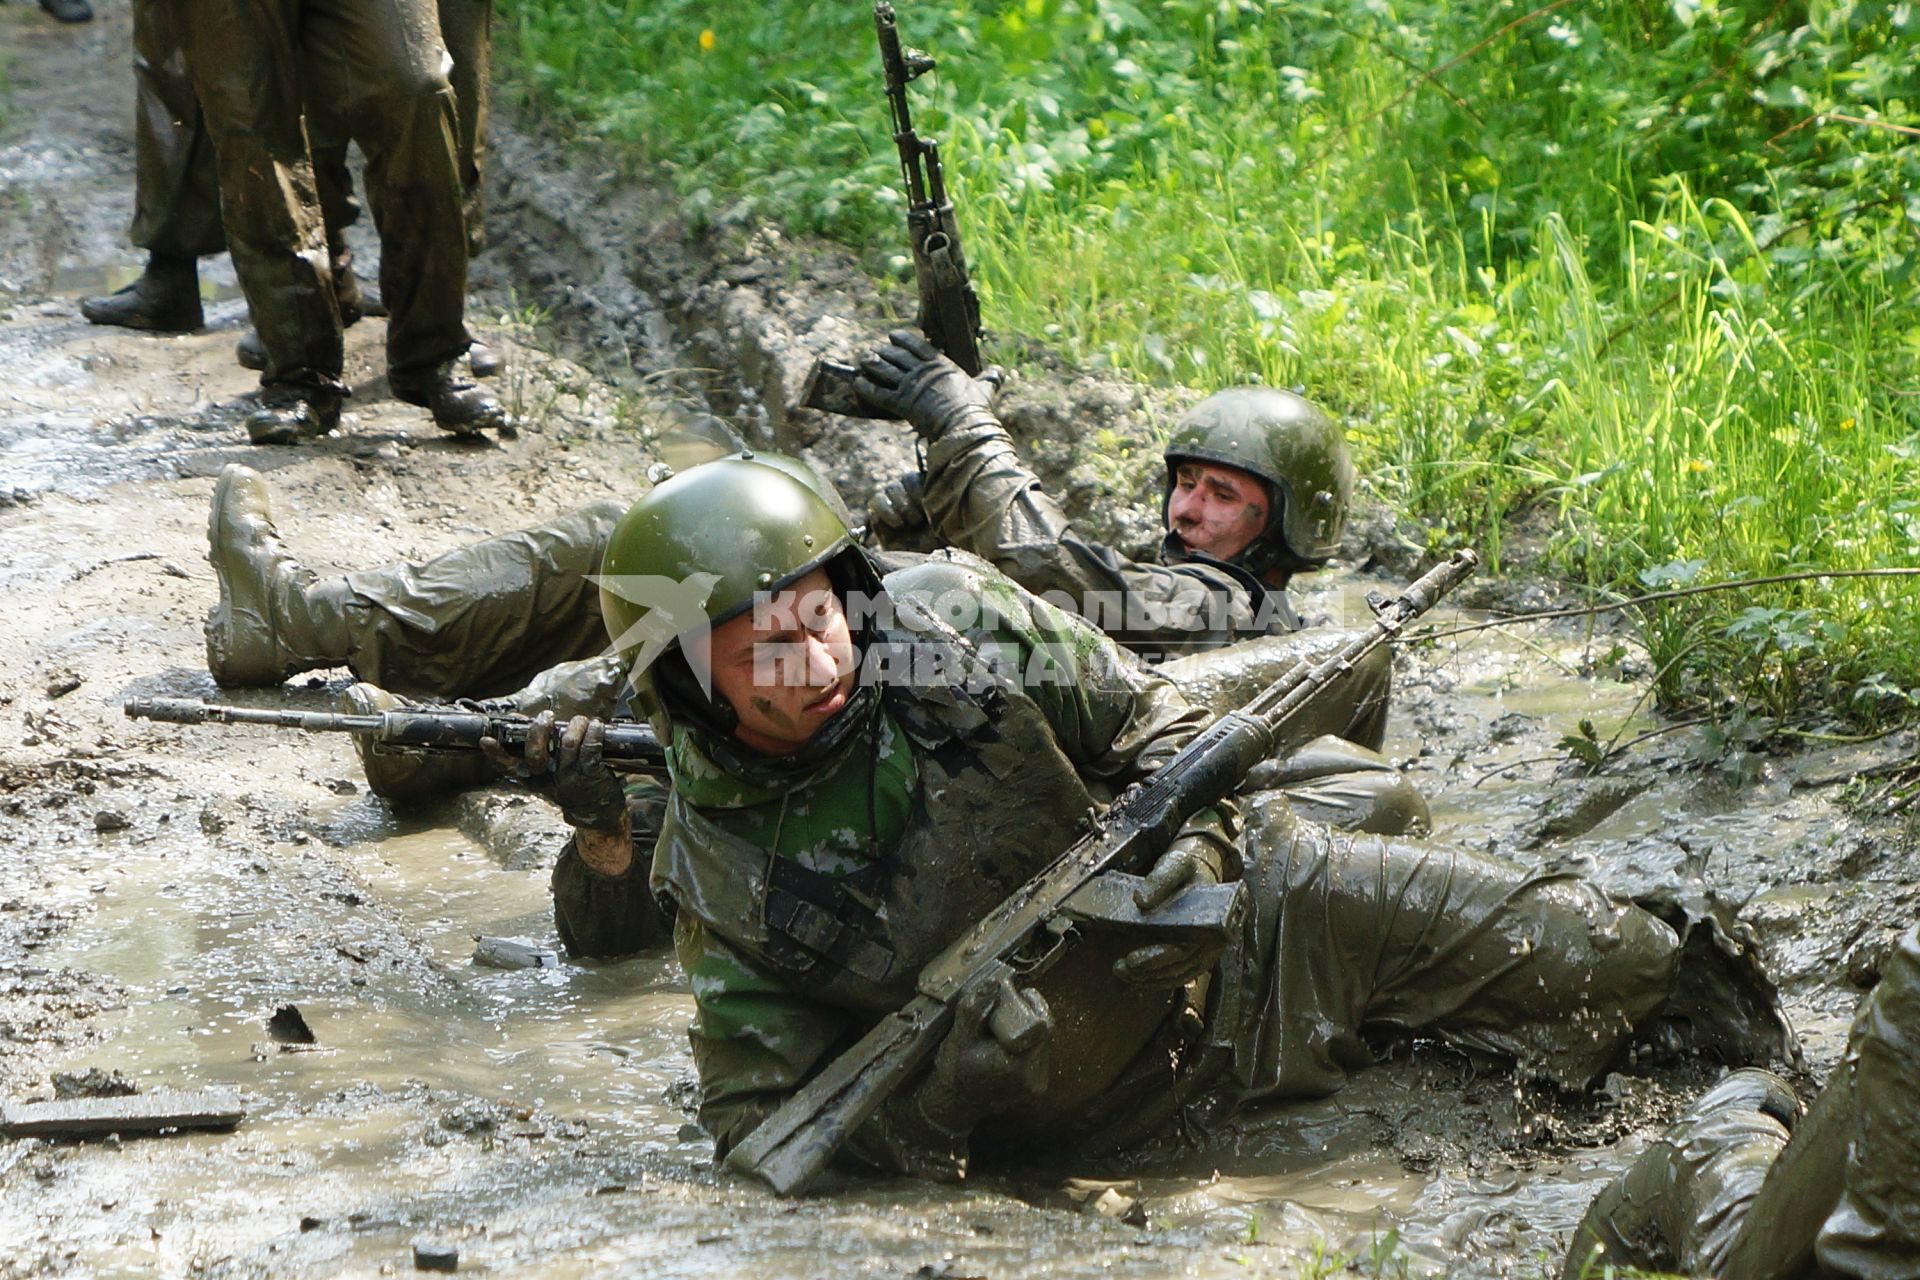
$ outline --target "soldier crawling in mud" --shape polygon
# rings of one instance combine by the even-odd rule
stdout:
[[[942,535],[1056,602],[1118,627],[1121,643],[1151,658],[1167,658],[1162,672],[1216,710],[1235,704],[1290,664],[1321,652],[1339,638],[1306,635],[1283,590],[1290,575],[1323,566],[1337,548],[1352,484],[1352,467],[1340,428],[1307,401],[1290,393],[1250,387],[1216,394],[1182,417],[1167,446],[1163,563],[1143,564],[1081,539],[1019,458],[985,402],[989,389],[902,332],[868,360],[867,394],[928,438],[926,501]],[[251,472],[231,467],[216,489],[209,538],[222,598],[207,620],[209,669],[223,685],[266,685],[312,668],[347,664],[365,682],[347,691],[349,709],[365,712],[397,705],[396,694],[436,698],[505,696],[507,710],[607,715],[618,699],[624,673],[606,657],[591,581],[622,506],[601,502],[546,524],[449,552],[428,562],[321,578],[287,553],[274,530],[265,481]],[[1329,699],[1313,738],[1263,781],[1287,787],[1308,815],[1346,827],[1392,834],[1427,829],[1426,803],[1381,754],[1392,673],[1384,651],[1366,660],[1342,694]],[[366,753],[371,788],[396,802],[441,795],[489,776],[486,764]],[[884,523],[900,508],[897,498],[876,513]]]
[[[911,996],[919,967],[1073,842],[1080,816],[1169,759],[1205,721],[1163,676],[1123,656],[1110,638],[977,561],[933,559],[886,575],[828,503],[788,469],[738,456],[687,470],[644,495],[611,533],[601,596],[609,632],[630,662],[650,634],[657,657],[632,673],[638,699],[666,747],[672,786],[649,866],[619,781],[597,757],[598,722],[541,723],[535,767],[551,752],[558,796],[590,880],[563,908],[591,952],[627,950],[643,898],[660,892],[675,904],[674,944],[695,996],[692,1044],[701,1084],[700,1118],[722,1154],[881,1016]],[[1564,870],[1532,871],[1461,849],[1338,833],[1299,818],[1283,793],[1257,790],[1194,817],[1151,866],[1139,905],[1152,909],[1202,884],[1244,880],[1249,902],[1244,931],[1225,947],[1148,941],[1123,926],[1088,932],[1018,1000],[1045,1031],[1015,1051],[995,1039],[992,997],[966,1000],[931,1064],[856,1134],[848,1152],[868,1165],[933,1177],[958,1177],[981,1158],[1100,1152],[1140,1140],[1188,1104],[1216,1108],[1329,1093],[1369,1060],[1372,1033],[1421,1033],[1518,1061],[1527,1072],[1579,1088],[1635,1043],[1656,1042],[1747,1063],[1777,1056],[1789,1043],[1764,976],[1711,915],[1672,925]],[[621,586],[632,577],[690,581],[710,583],[700,614],[663,626]],[[870,656],[904,647],[942,650],[940,669],[968,677],[921,682]],[[847,610],[851,600],[886,602],[885,610]]]
[[[1853,1022],[1846,1055],[1809,1107],[1803,1108],[1787,1083],[1763,1069],[1739,1070],[1704,1095],[1672,1129],[1602,1191],[1587,1211],[1565,1260],[1563,1280],[1600,1275],[1605,1266],[1671,1270],[1738,1280],[1812,1280],[1816,1277],[1849,1277],[1855,1280],[1912,1280],[1920,1269],[1920,928],[1906,930]]]

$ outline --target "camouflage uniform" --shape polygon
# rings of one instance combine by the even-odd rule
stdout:
[[[1853,1024],[1846,1056],[1805,1114],[1784,1081],[1760,1071],[1740,1071],[1713,1090],[1593,1203],[1576,1233],[1562,1275],[1569,1280],[1597,1273],[1602,1264],[1664,1269],[1743,1280],[1806,1280],[1826,1276],[1876,1280],[1920,1278],[1920,946],[1920,928],[1904,934]]]
[[[844,1046],[911,993],[918,967],[1077,836],[1079,815],[1170,757],[1205,721],[1165,679],[1129,660],[1088,623],[1029,595],[989,568],[933,561],[889,574],[884,585],[912,639],[947,646],[961,671],[989,655],[1029,678],[962,685],[887,682],[865,691],[798,756],[763,758],[711,733],[657,714],[674,784],[648,875],[597,876],[569,850],[555,876],[556,911],[565,934],[591,952],[632,950],[649,894],[674,904],[674,943],[697,1003],[691,1037],[702,1086],[701,1119],[723,1153]],[[1566,1086],[1581,1086],[1663,1015],[1680,974],[1682,940],[1672,927],[1565,871],[1529,872],[1486,855],[1337,834],[1298,818],[1282,793],[1265,791],[1199,816],[1189,830],[1220,846],[1225,878],[1244,878],[1252,892],[1244,935],[1199,982],[1155,992],[1121,987],[1110,969],[1129,939],[1090,931],[1037,984],[1055,1014],[1045,1095],[958,1138],[928,1132],[892,1103],[855,1138],[853,1156],[881,1167],[934,1175],[963,1172],[969,1156],[1030,1154],[1066,1142],[1084,1153],[1140,1139],[1205,1090],[1228,1105],[1329,1093],[1372,1057],[1364,1036],[1377,1029],[1442,1035],[1462,1046],[1500,1053]],[[947,632],[929,618],[933,601],[955,591],[988,601],[995,624]],[[1060,683],[1032,682],[1036,660],[1061,672]]]

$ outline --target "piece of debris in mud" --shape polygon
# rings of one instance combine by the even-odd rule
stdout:
[[[288,1004],[277,1007],[267,1023],[267,1030],[273,1041],[285,1045],[315,1045],[318,1039],[296,1005]]]
[[[196,1129],[231,1129],[240,1123],[246,1112],[238,1094],[231,1090],[218,1088],[189,1092],[163,1091],[143,1095],[75,1098],[60,1101],[0,1105],[0,1131],[11,1137],[64,1137],[109,1134],[125,1135],[175,1132]]]
[[[127,1097],[138,1093],[138,1087],[120,1072],[104,1070],[95,1066],[83,1072],[55,1072],[52,1077],[56,1100],[68,1100],[78,1098]]]
[[[558,968],[560,961],[556,951],[519,940],[499,937],[477,936],[472,960],[475,965],[505,970]]]
[[[414,1269],[422,1271],[453,1272],[458,1271],[459,1253],[457,1246],[441,1242],[422,1242],[413,1244]]]
[[[50,699],[58,699],[78,689],[84,682],[84,677],[70,669],[62,668],[49,672],[45,689],[46,696]]]
[[[125,830],[132,826],[132,819],[123,807],[109,806],[96,811],[93,820],[96,832],[103,834]]]

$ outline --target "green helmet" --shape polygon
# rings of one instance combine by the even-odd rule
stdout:
[[[1177,466],[1184,461],[1215,463],[1247,472],[1267,482],[1272,499],[1267,529],[1233,560],[1259,575],[1269,570],[1303,571],[1321,567],[1338,549],[1354,481],[1353,469],[1342,429],[1311,402],[1292,392],[1247,386],[1219,392],[1192,408],[1179,420],[1166,446],[1167,484],[1163,518],[1174,488]]]
[[[745,451],[690,468],[661,481],[630,508],[611,533],[599,574],[601,612],[614,646],[623,658],[642,670],[686,631],[727,621],[752,606],[755,594],[779,589],[855,546],[837,494],[805,463],[782,455]]]

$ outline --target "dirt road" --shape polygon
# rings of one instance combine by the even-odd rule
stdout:
[[[348,376],[358,390],[340,435],[296,449],[250,449],[229,407],[254,381],[231,358],[245,315],[224,260],[207,264],[208,328],[166,338],[93,328],[77,316],[77,297],[131,279],[128,13],[111,0],[91,27],[56,28],[29,5],[0,7],[11,85],[0,149],[0,699],[0,1101],[52,1096],[55,1072],[118,1071],[140,1088],[237,1086],[249,1115],[235,1133],[78,1144],[0,1139],[0,1274],[369,1275],[409,1269],[416,1241],[457,1246],[462,1269],[559,1276],[608,1269],[655,1275],[1284,1275],[1319,1251],[1472,1274],[1538,1274],[1593,1191],[1710,1073],[1696,1068],[1617,1078],[1595,1099],[1554,1099],[1428,1049],[1375,1070],[1340,1098],[1256,1118],[1142,1175],[939,1187],[873,1180],[790,1206],[713,1172],[710,1144],[689,1121],[688,1001],[669,958],[503,973],[469,963],[476,933],[551,942],[544,869],[556,823],[539,802],[511,794],[429,817],[399,817],[366,792],[344,741],[128,722],[117,708],[131,694],[209,696],[200,621],[216,594],[204,544],[211,479],[231,460],[270,472],[286,538],[323,568],[418,557],[594,499],[637,494],[670,399],[711,404],[755,442],[806,448],[859,498],[910,456],[899,432],[790,416],[783,407],[807,349],[877,328],[881,308],[841,261],[760,233],[689,242],[662,198],[503,122],[491,250],[477,267],[475,318],[511,360],[501,385],[527,426],[512,442],[456,443],[385,394],[377,320],[351,331]],[[1900,750],[1887,742],[1715,772],[1679,771],[1684,739],[1609,778],[1565,781],[1555,743],[1585,717],[1610,730],[1639,714],[1637,685],[1581,676],[1589,638],[1571,629],[1404,659],[1394,741],[1451,837],[1533,858],[1583,856],[1624,877],[1691,852],[1746,909],[1786,985],[1816,1073],[1830,1064],[1875,951],[1913,911],[1915,865],[1905,832],[1860,827],[1817,782]],[[1153,478],[1097,458],[1146,439],[1153,405],[1127,389],[1036,373],[1010,400],[1015,424],[1074,503],[1149,492]],[[256,705],[329,707],[345,672],[246,697]],[[269,1015],[297,1004],[319,1044],[289,1053],[267,1035]],[[1097,533],[1138,543],[1155,515],[1144,502],[1095,519]],[[1346,573],[1319,589],[1313,606],[1336,614],[1373,580]]]

